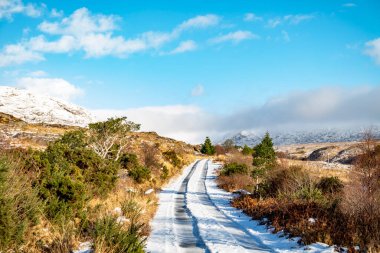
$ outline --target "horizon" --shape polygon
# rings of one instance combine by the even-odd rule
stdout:
[[[131,1],[115,2],[104,7],[96,1],[77,1],[73,2],[2,0],[0,6],[0,85],[22,88],[38,94],[56,97],[84,107],[100,119],[115,116],[126,116],[131,120],[142,124],[143,131],[155,131],[162,135],[198,144],[208,135],[215,141],[227,135],[244,131],[308,130],[320,128],[363,128],[380,124],[380,21],[377,13],[380,8],[380,1],[319,1],[315,3],[304,1],[287,1],[287,4],[273,1],[218,1],[218,3],[194,1]]]

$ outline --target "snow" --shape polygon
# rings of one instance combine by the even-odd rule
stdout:
[[[122,209],[119,207],[115,207],[117,208],[114,208],[113,212],[116,216],[117,215],[121,216],[122,214]]]
[[[93,121],[92,116],[84,109],[80,107],[63,101],[58,99],[33,93],[23,89],[13,88],[15,87],[0,86],[0,112],[10,115],[29,123],[36,123],[55,124],[73,126],[79,126],[84,127]]]
[[[150,188],[152,189],[149,189],[145,191],[145,195],[148,195],[154,192],[154,189]]]
[[[129,222],[130,220],[124,216],[119,216],[116,220],[117,223],[122,224]]]
[[[159,195],[159,206],[156,214],[152,222],[152,233],[148,239],[146,248],[148,252],[255,252],[334,252],[334,248],[321,243],[316,243],[306,246],[298,245],[299,238],[286,238],[283,233],[273,234],[264,226],[253,220],[237,209],[230,206],[230,200],[234,195],[218,188],[215,180],[219,165],[207,160],[200,160],[186,168],[181,176],[171,181],[169,185],[163,189]],[[189,242],[186,246],[184,240]],[[193,245],[192,241],[198,242]],[[181,215],[178,219],[179,211]]]
[[[89,241],[85,242],[83,242],[79,244],[78,250],[74,250],[73,253],[92,253],[93,251],[92,249],[93,243]]]
[[[363,133],[365,129],[358,127],[344,127],[340,128],[329,128],[297,130],[277,130],[269,131],[274,144],[277,146],[293,144],[322,143],[340,142],[359,141],[363,139]],[[240,146],[244,146],[245,144],[249,146],[253,146],[259,143],[262,139],[265,133],[265,132],[245,130],[233,135],[228,137],[221,141],[222,142],[226,139],[232,139],[235,144]],[[376,138],[380,138],[380,126],[373,126],[371,129],[375,137]]]
[[[153,221],[151,222],[151,226],[152,230],[151,234],[147,241],[147,247],[146,245],[147,252],[180,252],[179,245],[178,245],[174,227],[175,225],[175,219],[174,210],[176,193],[180,188],[182,182],[190,171],[194,163],[189,166],[185,168],[182,175],[175,179],[172,179],[168,185],[162,189],[159,195],[159,206]]]

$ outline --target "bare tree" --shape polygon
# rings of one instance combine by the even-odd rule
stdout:
[[[140,125],[126,120],[126,117],[122,117],[120,118],[110,118],[106,121],[89,124],[89,140],[90,146],[100,157],[105,158],[117,160],[119,159],[121,152],[127,145],[127,134],[132,131],[136,131],[140,129]]]
[[[362,152],[357,158],[356,163],[350,175],[350,183],[346,188],[345,200],[343,204],[346,212],[353,218],[358,236],[359,236],[362,248],[369,252],[376,252],[380,244],[380,148],[373,136],[372,131],[369,130],[365,132],[363,140],[360,146]]]

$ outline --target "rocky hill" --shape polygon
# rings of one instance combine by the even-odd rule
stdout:
[[[83,127],[88,125],[94,118],[84,109],[78,106],[62,101],[58,99],[29,92],[27,90],[4,86],[0,86],[0,113],[11,115],[28,123],[42,123],[51,125],[79,126]]]
[[[31,93],[25,90],[9,87],[0,86],[0,149],[24,148],[43,149],[47,147],[48,143],[57,139],[67,131],[74,130],[88,125],[93,119],[89,113],[81,107],[64,102],[53,98]],[[162,137],[154,132],[132,132],[128,134],[129,143],[127,148],[129,152],[137,154],[140,158],[144,157],[147,147],[154,147],[158,160],[163,160],[162,153],[166,151],[172,150],[181,155],[183,159],[189,162],[195,153],[194,147],[187,143],[168,138]]]

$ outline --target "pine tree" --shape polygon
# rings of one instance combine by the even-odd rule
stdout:
[[[201,152],[203,154],[211,155],[215,154],[215,147],[213,146],[209,137],[206,137],[204,144],[202,145]]]
[[[276,156],[275,151],[273,147],[273,143],[271,138],[268,132],[267,132],[264,137],[260,144],[259,144],[254,147],[253,162],[253,166],[257,167],[261,169],[267,169],[274,166],[274,165],[276,161]]]
[[[272,168],[275,166],[276,162],[276,155],[273,147],[273,143],[268,132],[267,132],[261,142],[253,148],[253,163],[254,169],[252,172],[252,176],[256,178],[256,191],[260,190],[259,189],[259,176],[261,176],[265,174],[267,170]]]

